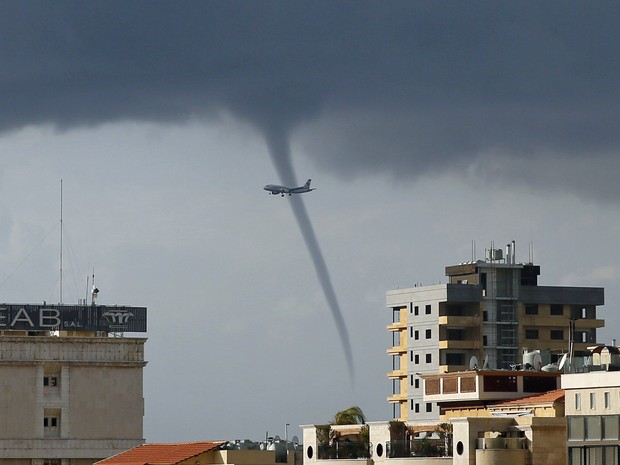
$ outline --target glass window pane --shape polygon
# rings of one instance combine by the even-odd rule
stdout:
[[[586,440],[602,440],[601,416],[586,416]]]
[[[605,465],[618,465],[618,450],[617,446],[606,446],[608,447],[604,447]]]
[[[619,417],[614,415],[610,416],[603,416],[603,427],[604,439],[616,440],[620,439],[619,434],[620,431],[619,426]]]
[[[583,441],[585,438],[585,434],[584,417],[568,417],[568,439],[570,440]]]

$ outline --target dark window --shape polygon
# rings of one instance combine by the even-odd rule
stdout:
[[[415,364],[419,364],[419,356],[417,353],[414,357],[414,362]]]
[[[415,407],[414,409],[415,413],[419,413],[419,403],[416,403],[414,407]]]
[[[448,340],[452,341],[463,340],[464,338],[464,331],[460,329],[447,329],[446,332],[446,336]]]
[[[465,363],[465,355],[460,353],[446,353],[446,364],[449,365],[464,365]]]
[[[419,308],[418,306],[414,306],[414,315],[419,315]]]
[[[410,327],[410,337],[413,338],[413,327]]]
[[[550,315],[556,316],[560,316],[563,315],[563,305],[561,304],[551,304],[550,307]]]
[[[426,363],[431,363],[432,359],[432,355],[430,354],[426,354]]]
[[[56,417],[45,417],[44,420],[44,427],[49,428],[47,427],[56,428],[58,424],[58,418]]]
[[[43,385],[47,387],[54,387],[58,385],[58,377],[54,376],[44,376],[43,381]]]
[[[419,331],[417,330],[415,331],[414,332],[414,338],[415,340],[419,340]]]
[[[426,403],[426,412],[432,412],[432,404],[430,403]]]
[[[425,308],[425,314],[431,314],[431,305],[429,304],[427,304]]]
[[[419,379],[415,379],[414,382],[414,386],[415,388],[419,388],[420,386],[420,381]]]
[[[525,315],[538,315],[538,305],[536,304],[525,304]]]
[[[486,392],[500,392],[504,391],[509,392],[517,392],[517,378],[514,376],[486,376],[483,378],[484,390]]]
[[[550,333],[550,339],[553,340],[563,340],[564,338],[564,333],[562,329],[558,329],[560,330],[551,330]]]
[[[487,346],[488,344],[488,337],[487,335],[483,335],[483,346]]]
[[[431,335],[432,333],[431,329],[427,329],[425,334],[426,338],[427,339],[431,339]]]
[[[525,339],[527,339],[534,340],[539,338],[539,331],[536,329],[526,329],[525,332]]]

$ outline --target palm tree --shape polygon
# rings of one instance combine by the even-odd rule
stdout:
[[[369,430],[364,413],[358,406],[352,406],[335,414],[334,418],[329,425],[362,425],[356,439],[349,436],[341,443],[341,433],[337,430],[330,430],[330,440],[336,451],[336,458],[341,458],[350,459],[362,457],[368,457],[369,439]]]
[[[353,406],[341,411],[340,411],[335,414],[334,418],[331,423],[333,425],[344,425],[363,424],[367,421],[363,412],[358,406]]]

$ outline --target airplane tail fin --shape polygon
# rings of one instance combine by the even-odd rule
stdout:
[[[311,183],[311,179],[308,179],[304,186],[304,188],[309,188]]]

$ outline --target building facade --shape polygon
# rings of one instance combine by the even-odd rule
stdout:
[[[143,420],[144,410],[143,389],[144,347],[146,339],[129,337],[108,337],[109,322],[116,332],[128,327],[127,321],[133,314],[130,308],[114,309],[116,316],[100,323],[93,315],[105,313],[104,309],[67,308],[67,314],[63,316],[63,308],[43,308],[39,305],[19,306],[0,307],[0,384],[0,464],[23,465],[88,465],[143,443]],[[46,325],[53,325],[55,329],[66,325],[73,330],[54,330]],[[102,331],[88,331],[95,326]]]
[[[392,382],[392,395],[387,399],[393,406],[393,418],[403,421],[416,421],[427,422],[440,418],[437,403],[424,401],[422,375],[480,368],[509,369],[521,363],[523,351],[527,349],[542,349],[549,354],[550,360],[541,360],[545,364],[556,361],[559,354],[569,351],[569,342],[575,355],[596,343],[597,329],[604,326],[604,321],[596,318],[596,308],[604,303],[604,288],[551,286],[538,286],[540,267],[531,263],[516,263],[514,243],[507,245],[506,255],[501,249],[486,250],[486,259],[445,267],[448,283],[387,291],[387,307],[392,311],[392,322],[387,328],[392,336],[392,347],[387,350],[393,365],[388,377]]]
[[[600,371],[566,374],[562,375],[562,384],[566,398],[566,416],[568,429],[567,440],[568,465],[618,465],[620,461],[620,371],[610,371],[604,369]]]

